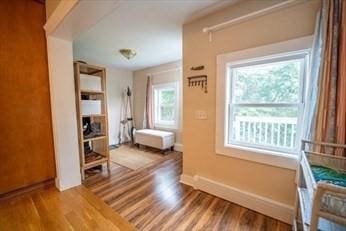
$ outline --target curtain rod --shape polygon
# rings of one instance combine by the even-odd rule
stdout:
[[[227,27],[246,21],[271,13],[277,10],[291,6],[295,4],[300,3],[306,2],[307,1],[291,0],[286,0],[288,1],[281,2],[265,8],[263,9],[258,10],[244,15],[224,22],[208,27],[203,28],[202,32],[211,34],[209,33],[216,31],[221,30]]]

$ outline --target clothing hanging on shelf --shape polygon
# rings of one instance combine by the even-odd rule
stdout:
[[[119,144],[120,144],[132,141],[133,143],[134,136],[133,138],[133,133],[135,125],[134,122],[132,114],[132,103],[131,99],[132,93],[129,86],[127,89],[123,92],[122,101],[121,111],[120,124],[120,128],[118,137],[119,139]]]

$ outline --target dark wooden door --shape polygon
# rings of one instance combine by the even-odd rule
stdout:
[[[0,194],[55,178],[55,167],[52,130],[49,85],[45,35],[43,27],[45,20],[45,8],[43,4],[32,0],[0,0],[0,7]]]

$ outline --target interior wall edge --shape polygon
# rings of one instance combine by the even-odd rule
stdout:
[[[183,152],[183,144],[179,143],[175,143],[174,146],[174,150],[179,152]]]
[[[71,0],[67,1],[60,1],[53,11],[49,16],[47,19],[45,26],[44,24],[44,28],[45,30],[47,35],[51,35],[58,27],[62,22],[67,15],[72,11],[74,7],[78,4],[79,0]]]
[[[47,36],[47,45],[48,61],[51,104],[54,144],[56,167],[56,187],[61,191],[77,186],[81,184],[81,180],[79,160],[79,152],[77,128],[77,122],[75,98],[74,73],[73,69],[72,48],[72,42],[56,38],[52,36]]]

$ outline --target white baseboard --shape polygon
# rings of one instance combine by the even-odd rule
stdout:
[[[180,178],[180,182],[191,186],[199,190],[204,191],[213,195],[240,205],[242,206],[261,213],[279,220],[292,225],[294,209],[293,206],[285,204],[280,202],[245,191],[199,176],[191,176],[182,174]]]
[[[66,183],[66,179],[63,183],[57,176],[55,179],[55,184],[56,188],[60,191],[64,191],[71,188],[81,185],[82,181],[81,183],[81,176],[78,177],[80,178],[74,178],[76,179],[69,178],[69,179]]]
[[[174,150],[179,152],[183,152],[183,144],[177,143],[175,143],[174,146]]]
[[[180,177],[180,182],[186,185],[187,185],[191,186],[195,188],[195,181],[193,177],[189,175],[182,174]]]

